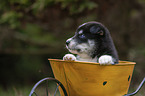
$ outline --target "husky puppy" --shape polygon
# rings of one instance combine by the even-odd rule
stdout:
[[[66,42],[66,47],[72,54],[67,54],[63,57],[63,60],[79,61],[92,62],[96,62],[102,64],[100,65],[117,64],[118,62],[118,57],[117,52],[111,37],[110,34],[109,30],[102,24],[98,22],[88,22],[79,26],[76,31],[75,35],[71,38],[69,38]],[[73,54],[78,54],[77,55],[76,58]]]

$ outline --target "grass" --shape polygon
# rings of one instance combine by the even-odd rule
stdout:
[[[31,87],[29,86],[12,86],[6,89],[3,89],[1,86],[0,90],[0,96],[28,96],[31,90]]]
[[[0,85],[0,96],[29,96],[30,93],[32,88],[33,88],[34,85],[30,86],[26,85],[28,86],[10,86],[6,89],[3,89]],[[40,84],[35,90],[35,92],[36,92],[38,96],[47,96],[46,93],[47,93],[46,88],[46,82],[44,82]],[[54,93],[56,89],[56,84],[53,82],[49,82],[47,88],[48,88],[49,96],[53,96]],[[54,96],[60,96],[59,92],[57,91],[56,95]],[[37,96],[33,94],[32,96]]]

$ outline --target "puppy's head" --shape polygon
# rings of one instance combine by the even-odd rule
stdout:
[[[75,35],[71,38],[69,38],[66,42],[66,46],[68,50],[72,53],[80,55],[82,54],[91,55],[92,53],[93,52],[94,52],[97,47],[98,46],[99,46],[98,44],[102,38],[104,38],[106,36],[107,32],[109,32],[101,23],[95,22],[89,22],[85,23],[79,26],[76,31]]]

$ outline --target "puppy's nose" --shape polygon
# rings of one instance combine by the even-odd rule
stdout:
[[[67,40],[66,43],[66,45],[69,45],[70,41],[71,40]]]

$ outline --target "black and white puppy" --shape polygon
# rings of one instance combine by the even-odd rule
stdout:
[[[98,22],[88,22],[79,26],[74,36],[66,41],[66,46],[67,48],[72,54],[66,54],[63,58],[63,60],[69,60],[76,61],[74,60],[89,62],[97,62],[101,64],[102,65],[113,64],[117,64],[118,62],[118,57],[117,52],[109,32],[107,28],[105,26]],[[74,56],[73,54],[75,54],[77,54],[77,57]]]

